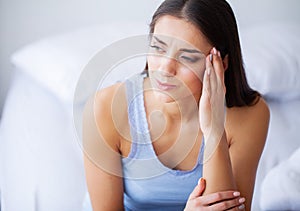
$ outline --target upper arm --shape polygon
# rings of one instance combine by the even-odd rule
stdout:
[[[241,193],[246,199],[246,206],[247,210],[250,210],[257,168],[260,157],[264,147],[268,129],[270,113],[268,108],[266,104],[263,99],[261,99],[256,105],[249,109],[249,111],[238,120],[235,126],[234,136],[231,141],[229,150],[232,166],[233,173],[238,189]]]
[[[99,92],[86,103],[83,115],[83,137],[84,162],[87,184],[93,208],[93,210],[123,210],[123,188],[122,171],[121,156],[118,149],[119,141],[118,133],[114,129],[111,112],[110,100],[112,92],[107,90],[103,92]]]

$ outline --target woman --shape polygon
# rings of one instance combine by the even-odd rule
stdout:
[[[248,87],[243,66],[237,27],[233,12],[225,0],[165,0],[154,14],[150,27],[150,49],[144,73],[99,91],[86,105],[84,113],[83,131],[86,177],[93,210],[236,210],[250,210],[257,166],[265,143],[269,121],[269,109],[259,93]]]

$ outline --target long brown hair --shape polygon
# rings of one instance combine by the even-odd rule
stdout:
[[[150,25],[150,32],[152,35],[156,23],[158,19],[165,15],[170,15],[190,22],[200,29],[212,46],[215,46],[220,52],[223,59],[228,54],[228,68],[225,72],[226,102],[227,107],[237,107],[253,105],[258,101],[260,94],[256,91],[250,88],[247,81],[243,63],[236,19],[230,5],[224,0],[165,0],[156,11],[153,16]],[[145,72],[149,69],[146,63]]]

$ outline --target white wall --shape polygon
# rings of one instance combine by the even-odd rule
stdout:
[[[9,61],[9,56],[15,51],[22,46],[38,39],[49,35],[63,32],[83,26],[95,24],[112,20],[126,20],[141,19],[148,23],[147,20],[150,20],[151,14],[162,0],[129,0],[127,1],[113,0],[108,1],[102,0],[19,0],[0,0],[0,116],[11,78],[12,68]]]
[[[242,31],[246,27],[263,22],[263,23],[280,21],[281,22],[289,21],[296,22],[300,22],[300,0],[228,0],[232,7],[235,13],[237,20],[239,26]]]

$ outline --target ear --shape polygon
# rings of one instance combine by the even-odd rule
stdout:
[[[222,61],[223,63],[224,71],[226,71],[227,70],[229,61],[228,60],[228,54],[226,54],[226,55]]]

